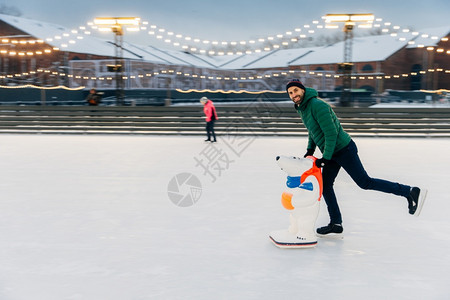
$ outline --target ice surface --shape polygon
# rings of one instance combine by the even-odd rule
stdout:
[[[341,240],[319,240],[318,246],[312,249],[282,250],[269,243],[268,232],[288,226],[288,212],[281,207],[280,200],[286,175],[275,164],[276,155],[303,155],[306,148],[306,138],[258,137],[235,138],[222,136],[217,144],[203,144],[203,137],[176,137],[81,135],[2,135],[0,151],[0,300],[119,299],[364,299],[450,299],[450,197],[448,192],[450,157],[450,139],[409,139],[355,138],[362,161],[371,176],[397,181],[430,189],[420,218],[408,215],[406,200],[400,197],[359,189],[343,171],[336,180],[336,190],[343,214],[345,239]],[[168,197],[169,182],[180,173],[194,174],[201,182],[201,195],[196,194],[198,202],[188,207],[177,207]],[[328,218],[323,202],[317,225],[327,224]],[[189,193],[184,186],[178,192]]]

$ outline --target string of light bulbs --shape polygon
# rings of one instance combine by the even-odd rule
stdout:
[[[255,39],[236,41],[226,41],[212,40],[196,38],[171,31],[156,25],[152,25],[147,21],[142,21],[142,26],[139,28],[142,32],[148,30],[148,34],[173,46],[196,53],[214,55],[237,55],[257,53],[275,50],[281,48],[288,48],[316,33],[318,29],[331,29],[340,28],[336,25],[332,25],[315,20],[310,23],[285,32],[284,34],[271,35]],[[405,33],[411,33],[412,37],[419,35],[421,32],[412,31],[408,28],[403,28],[400,26],[394,25],[390,22],[386,22],[382,23],[384,19],[378,18],[371,24],[361,24],[357,27],[366,28],[380,28],[384,26],[381,31],[386,34],[390,32],[390,35],[394,37],[398,36],[398,31]],[[255,48],[266,42],[276,43],[278,40],[280,43],[260,48]],[[439,37],[424,33],[423,32],[422,37],[429,38],[435,40]],[[232,48],[246,47],[245,51],[239,49],[233,51],[224,49],[231,46]],[[94,30],[100,28],[91,22],[87,24]],[[398,37],[398,40],[407,41],[407,37]],[[218,50],[211,50],[211,46],[220,49]],[[138,30],[133,27],[134,31]],[[410,44],[414,44],[413,40]]]
[[[148,21],[142,21],[141,30],[146,30],[150,27],[148,34],[173,46],[196,53],[214,55],[236,55],[249,54],[275,50],[281,48],[288,48],[316,33],[318,29],[334,29],[340,27],[315,20],[310,23],[285,32],[284,34],[278,34],[250,40],[232,41],[225,41],[211,40],[196,38],[171,31],[156,25],[149,25]],[[412,38],[419,35],[424,38],[429,38],[437,41],[439,37],[425,33],[421,33],[416,31],[412,31],[408,28],[403,28],[390,22],[383,22],[382,18],[377,18],[371,23],[357,25],[361,28],[380,28],[382,33],[389,34],[402,42],[410,39],[403,36],[399,36],[399,32],[404,35],[410,33]],[[224,49],[230,46],[237,48],[246,46],[246,50],[236,50],[232,51]],[[269,46],[264,46],[261,48],[255,48],[266,42],[271,42],[276,43]],[[211,47],[219,48],[222,47],[222,50],[211,50]],[[414,45],[415,43],[412,39],[409,44]],[[97,27],[92,26],[94,30]]]
[[[310,24],[304,24],[303,26],[295,28],[286,32],[248,40],[233,41],[200,39],[166,30],[155,25],[150,25],[149,35],[161,40],[176,47],[193,52],[197,52],[201,54],[218,55],[238,55],[256,53],[278,49],[282,47],[287,47],[309,37],[317,32],[317,30],[323,29],[327,26],[314,19]],[[244,48],[246,49],[233,51],[227,50],[230,47],[235,48]],[[262,45],[265,43],[275,43],[271,45]],[[145,20],[143,24],[149,24]],[[211,48],[217,48],[217,50],[211,50]]]
[[[47,90],[62,89],[74,91],[77,90],[81,90],[85,88],[86,87],[82,86],[76,88],[72,88],[65,86],[61,85],[55,86],[46,87],[38,86],[30,84],[25,84],[27,85],[10,86],[0,85],[0,88],[9,89],[15,89],[34,88],[36,89]]]
[[[60,49],[57,47],[49,48],[42,39],[32,39],[18,38],[20,39],[3,37],[0,42],[0,55],[19,56],[32,56],[36,55],[49,54],[54,51],[58,51]],[[35,50],[29,49],[25,49],[31,47],[35,47],[38,46],[42,46],[42,48]]]
[[[0,54],[12,56],[32,56],[37,55],[50,54],[54,52],[55,51],[59,51],[59,48],[53,47],[55,48],[49,49],[49,48],[42,50],[29,51],[13,50],[4,48],[0,48]]]
[[[151,25],[149,21],[144,20],[138,29],[142,32],[147,32],[148,35],[182,50],[196,53],[221,56],[224,55],[239,55],[266,52],[276,50],[281,48],[288,49],[293,47],[302,41],[308,38],[312,38],[320,32],[326,29],[338,29],[339,25],[331,25],[322,21],[314,20],[309,23],[278,34],[264,36],[259,38],[239,41],[211,40],[193,37],[165,29],[156,25]],[[401,41],[408,41],[409,46],[417,44],[412,38],[419,36],[435,41],[439,39],[437,36],[412,30],[397,25],[393,25],[392,22],[385,22],[380,18],[376,18],[372,23],[357,25],[361,28],[371,28],[380,29],[382,33],[389,34],[393,37]],[[91,35],[93,31],[86,29],[89,27],[93,30],[99,29],[93,22],[89,22],[84,26],[80,26],[67,32],[40,40],[32,40],[28,43],[37,43],[43,41],[51,43],[56,43],[60,46],[53,50],[63,50],[78,41],[83,39],[85,35]],[[32,55],[24,51],[21,55]],[[19,43],[26,43],[23,40],[15,41]],[[418,44],[419,48],[426,46]],[[443,37],[442,41],[449,41]],[[131,28],[136,32],[137,28]],[[412,35],[408,38],[406,35],[408,34]]]
[[[264,79],[268,79],[274,77],[291,77],[296,75],[300,76],[310,76],[332,78],[337,79],[344,76],[341,74],[335,74],[330,72],[302,70],[284,70],[277,71],[273,70],[271,74],[247,76],[212,76],[195,74],[167,69],[169,70],[161,70],[143,74],[125,76],[121,76],[123,80],[153,77],[163,74],[174,75],[200,79],[232,81],[248,81]],[[437,68],[433,69],[429,69],[416,72],[389,75],[375,74],[357,74],[351,75],[351,80],[371,80],[394,79],[404,78],[412,76],[424,75],[428,73],[433,73],[438,72],[444,74],[450,74],[450,71],[442,68]],[[0,79],[14,78],[34,75],[38,73],[45,73],[51,75],[70,78],[87,80],[100,81],[108,80],[111,81],[116,79],[115,76],[103,76],[99,77],[93,76],[85,76],[69,74],[62,72],[53,71],[46,69],[38,69],[35,71],[0,76]]]

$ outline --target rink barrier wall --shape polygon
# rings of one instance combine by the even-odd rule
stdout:
[[[81,106],[0,106],[0,133],[83,134],[137,134],[160,135],[205,135],[205,124],[202,106],[196,105],[189,106],[147,107],[141,106],[131,107],[101,106],[97,107]],[[339,118],[344,129],[353,136],[412,137],[450,137],[450,108],[342,108],[336,107],[335,111]],[[299,117],[291,105],[255,102],[245,105],[216,105],[219,118],[215,125],[216,135],[295,136],[306,136],[307,132]]]

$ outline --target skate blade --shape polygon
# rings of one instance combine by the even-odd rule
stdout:
[[[315,247],[317,245],[317,241],[313,242],[305,243],[285,243],[279,242],[274,239],[270,236],[269,237],[270,239],[273,244],[278,247],[284,249],[294,249],[311,248]]]
[[[336,233],[332,233],[324,235],[316,233],[316,237],[317,236],[321,238],[330,239],[340,240],[338,239],[343,239],[344,237],[343,233],[338,234]]]
[[[418,217],[420,214],[426,198],[427,194],[427,190],[425,189],[423,190],[421,190],[419,196],[419,201],[418,206],[414,214],[414,216]]]

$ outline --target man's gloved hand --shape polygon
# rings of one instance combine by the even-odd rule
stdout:
[[[305,159],[307,156],[312,156],[314,154],[315,150],[313,149],[307,149],[307,151],[305,155],[304,156]]]
[[[300,176],[296,176],[290,177],[292,176],[287,176],[287,181],[286,183],[287,187],[291,188],[295,188],[300,186]]]
[[[329,164],[329,160],[322,158],[318,159],[315,162],[316,166],[320,168],[323,168],[328,162]]]

